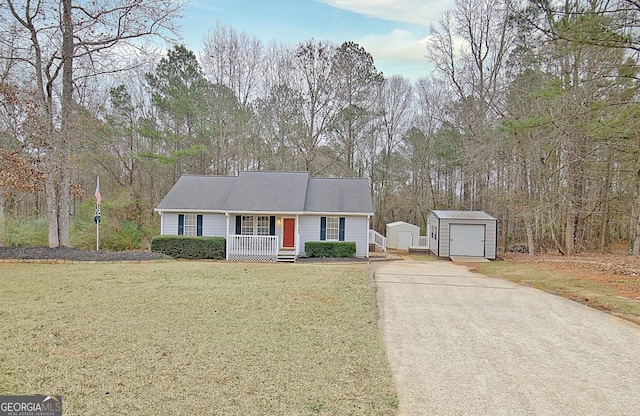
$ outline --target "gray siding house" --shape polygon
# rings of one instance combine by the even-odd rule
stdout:
[[[438,257],[464,256],[473,257],[483,257],[489,259],[495,259],[497,254],[497,219],[483,211],[454,211],[434,210],[427,216],[427,236],[429,240],[429,248],[432,254]]]
[[[242,172],[237,176],[207,176],[183,175],[155,209],[161,216],[161,235],[215,236],[227,238],[227,259],[233,261],[263,261],[292,260],[300,256],[305,256],[304,244],[309,241],[348,241],[356,243],[356,257],[368,257],[370,217],[374,214],[368,179],[354,178],[313,178],[306,172],[257,172]]]

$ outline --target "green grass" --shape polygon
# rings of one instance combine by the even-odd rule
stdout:
[[[529,286],[567,298],[577,300],[590,306],[610,312],[636,322],[640,322],[640,300],[632,299],[618,295],[615,290],[593,281],[582,279],[578,276],[570,275],[562,272],[540,269],[531,264],[514,263],[507,261],[499,261],[487,263],[477,263],[477,270],[484,275],[505,279],[523,285]],[[635,284],[631,280],[629,284]]]
[[[231,414],[244,415],[293,414],[378,415],[395,414],[397,399],[376,320],[374,296],[364,264],[335,265],[313,264],[261,264],[175,261],[137,264],[42,264],[0,263],[0,395],[43,394],[63,395],[64,415]]]

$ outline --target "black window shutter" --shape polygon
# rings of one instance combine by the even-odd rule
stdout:
[[[241,217],[240,215],[236,215],[236,224],[235,229],[236,227],[235,233],[236,235],[240,235],[241,233]]]
[[[184,214],[179,214],[178,217],[178,235],[184,235]]]
[[[197,215],[197,236],[202,236],[203,234],[203,215]]]
[[[321,241],[325,241],[326,239],[326,217],[321,217],[320,234],[320,239]]]
[[[270,216],[269,223],[269,235],[273,236],[275,235],[276,217],[274,216]]]
[[[345,239],[345,217],[340,217],[339,220],[339,241],[344,241]]]

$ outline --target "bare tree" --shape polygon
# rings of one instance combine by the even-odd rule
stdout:
[[[296,147],[305,160],[305,169],[315,175],[314,161],[322,141],[336,111],[335,100],[336,91],[331,84],[332,76],[332,66],[336,49],[334,45],[321,41],[310,40],[299,45],[295,52],[293,62],[294,71],[298,78],[294,87],[299,93],[301,97],[301,112],[304,123],[304,130],[296,141]]]
[[[373,110],[375,102],[374,98],[376,91],[384,80],[382,73],[378,72],[375,66],[373,58],[364,48],[353,42],[345,42],[338,48],[333,66],[333,83],[339,108],[330,129],[340,158],[344,160],[342,174],[351,176],[363,174],[362,170],[356,172],[356,161],[359,143],[363,142],[363,138],[375,114]]]
[[[69,246],[69,215],[71,180],[71,151],[76,109],[74,101],[74,82],[80,77],[90,77],[122,69],[128,62],[112,58],[121,58],[132,52],[141,53],[144,49],[143,39],[152,36],[161,36],[175,31],[173,24],[182,3],[170,0],[152,0],[144,2],[133,0],[90,2],[67,0],[30,1],[22,2],[7,0],[1,8],[3,32],[10,27],[19,28],[18,39],[8,58],[17,63],[21,69],[27,71],[35,82],[34,94],[43,128],[43,136],[46,141],[43,154],[46,179],[45,189],[49,224],[49,246]],[[75,71],[78,62],[90,71]]]
[[[427,58],[437,67],[434,75],[445,87],[451,101],[441,106],[446,110],[439,115],[443,122],[443,131],[436,136],[434,149],[442,156],[440,163],[447,168],[436,172],[435,180],[442,183],[435,189],[446,189],[440,202],[448,208],[483,209],[491,211],[493,202],[499,199],[493,194],[491,179],[505,169],[500,165],[501,153],[498,128],[505,111],[505,93],[507,85],[506,66],[508,55],[515,45],[517,33],[510,23],[510,0],[456,0],[454,9],[446,13],[437,25],[432,25],[430,29],[431,35],[427,48]],[[504,223],[502,215],[507,210],[501,209],[494,214]],[[459,180],[459,186],[454,185]]]
[[[214,83],[225,85],[235,93],[242,105],[246,106],[249,102],[258,92],[260,77],[264,67],[264,48],[262,42],[257,37],[251,37],[245,32],[238,33],[230,26],[217,22],[216,27],[207,34],[204,39],[201,59],[204,72]]]
[[[379,127],[380,131],[380,160],[377,172],[373,179],[377,184],[377,190],[376,194],[378,215],[378,226],[391,219],[393,206],[392,196],[399,182],[399,177],[407,177],[406,165],[400,162],[406,159],[401,156],[399,151],[403,136],[411,127],[413,98],[413,91],[410,82],[404,77],[395,75],[385,80],[380,90],[378,111],[380,115]]]
[[[412,163],[412,187],[415,191],[418,210],[422,223],[426,225],[426,216],[430,210],[439,208],[435,200],[440,198],[440,190],[434,177],[438,177],[442,170],[437,167],[438,162],[435,150],[435,144],[437,133],[447,118],[444,110],[447,106],[449,97],[445,93],[446,89],[438,79],[430,78],[421,78],[415,85],[417,96],[416,110],[414,113],[413,128],[420,131],[407,136],[405,140],[409,146]]]

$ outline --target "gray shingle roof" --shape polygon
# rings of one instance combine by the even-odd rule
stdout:
[[[224,211],[238,211],[253,212],[257,211],[280,212],[302,212],[304,208],[305,195],[309,177],[307,172],[241,172],[236,178],[235,183],[224,205]]]
[[[199,176],[185,175],[180,178],[157,207],[156,211],[199,211],[244,212],[298,213],[308,212],[319,213],[337,213],[374,214],[368,179],[340,178],[310,178],[307,172],[263,172],[242,172],[237,176]]]
[[[307,190],[305,207],[304,212],[324,212],[347,213],[373,213],[373,208],[368,179],[354,178],[310,178]]]
[[[182,175],[173,187],[167,194],[156,208],[157,211],[178,209],[189,211],[204,210],[202,211],[221,210],[235,182],[235,177],[219,176],[204,176]]]

